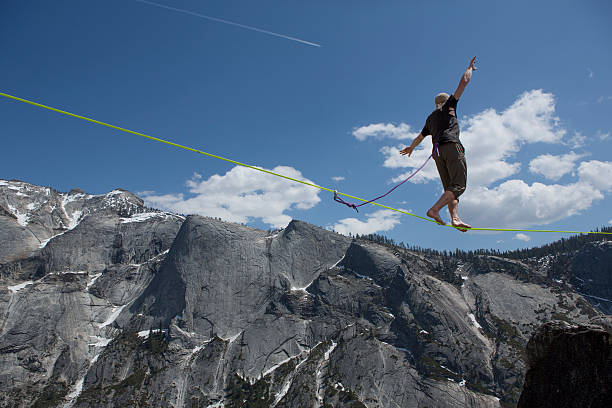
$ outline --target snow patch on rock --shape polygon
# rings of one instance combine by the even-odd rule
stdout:
[[[35,282],[31,281],[27,281],[20,284],[12,286],[8,286],[7,289],[13,293],[16,293],[22,289],[23,289],[29,285],[33,284]]]

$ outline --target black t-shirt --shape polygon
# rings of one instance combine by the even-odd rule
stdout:
[[[432,135],[433,143],[441,144],[447,142],[455,142],[460,143],[459,136],[459,128],[456,113],[457,100],[452,94],[441,108],[437,109],[428,116],[426,123],[421,132],[423,136]]]

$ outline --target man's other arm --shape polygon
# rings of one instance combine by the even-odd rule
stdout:
[[[408,154],[408,156],[410,156],[413,150],[421,143],[425,136],[421,133],[413,140],[413,141],[411,145],[401,150],[399,154],[404,155]]]

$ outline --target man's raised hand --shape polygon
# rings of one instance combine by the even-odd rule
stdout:
[[[477,71],[477,69],[474,64],[475,64],[476,56],[474,56],[471,61],[470,64],[469,69],[471,69],[475,71],[476,69]]]

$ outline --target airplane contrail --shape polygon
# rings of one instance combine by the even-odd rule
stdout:
[[[295,41],[308,45],[317,47],[321,47],[321,45],[282,34],[269,31],[246,25],[226,20],[221,19],[198,13],[161,4],[160,4],[146,0],[134,0],[136,1],[147,4],[167,9],[188,14],[206,19],[213,21],[231,25],[250,30],[274,36],[290,40]]]

